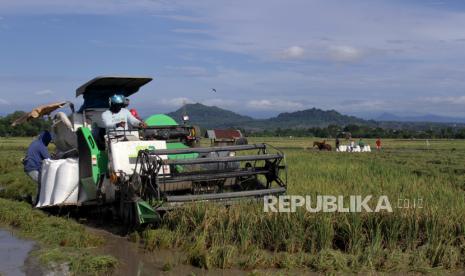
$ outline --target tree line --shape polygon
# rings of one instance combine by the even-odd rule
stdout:
[[[386,128],[367,126],[352,124],[343,127],[333,124],[326,127],[296,128],[291,128],[287,129],[281,128],[251,131],[245,129],[241,129],[242,133],[247,136],[270,137],[287,137],[291,136],[298,137],[323,137],[328,138],[343,137],[349,132],[352,137],[363,138],[375,138],[379,137],[383,138],[416,139],[465,139],[465,127],[454,127],[437,124],[428,128],[418,129],[404,129]],[[50,129],[51,124],[50,120],[42,119],[37,119],[12,127],[11,123],[26,112],[21,111],[16,111],[4,117],[0,117],[0,137],[16,137],[20,136],[27,137],[37,136],[43,130]]]
[[[446,126],[443,127],[437,126],[419,130],[417,129],[393,129],[356,125],[351,125],[353,124],[342,127],[335,125],[330,125],[326,127],[319,127],[292,129],[284,129],[280,128],[253,132],[245,131],[246,135],[250,136],[267,137],[287,137],[291,136],[298,137],[323,137],[328,138],[345,137],[349,132],[352,137],[363,138],[375,138],[379,137],[384,138],[411,139],[465,139],[465,128],[452,127]]]

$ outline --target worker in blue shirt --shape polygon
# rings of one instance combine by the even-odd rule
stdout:
[[[37,195],[37,199],[40,191],[40,183],[42,163],[44,159],[50,159],[50,155],[47,148],[52,139],[50,132],[44,131],[40,133],[38,138],[31,143],[27,150],[26,156],[23,160],[24,170],[27,175],[34,181],[38,184]]]

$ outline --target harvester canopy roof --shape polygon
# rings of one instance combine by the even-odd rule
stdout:
[[[152,78],[146,77],[131,77],[109,76],[100,76],[91,80],[79,87],[76,91],[76,97],[81,95],[90,93],[95,94],[106,94],[108,97],[116,93],[122,94],[127,97],[133,94],[139,90],[139,88],[146,84],[152,80]]]
[[[79,87],[76,91],[76,97],[83,95],[84,99],[84,103],[80,110],[87,108],[108,108],[108,98],[115,94],[121,94],[127,97],[135,93],[144,85],[151,81],[153,78],[144,77],[104,76],[100,76],[91,80]]]

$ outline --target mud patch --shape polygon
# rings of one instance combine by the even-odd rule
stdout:
[[[146,251],[136,243],[128,241],[126,237],[119,236],[100,229],[88,228],[88,230],[97,234],[105,238],[106,244],[104,247],[96,249],[98,253],[111,255],[118,259],[119,263],[118,268],[111,274],[114,275],[179,275],[220,275],[229,276],[250,275],[251,271],[246,271],[238,269],[213,269],[207,270],[199,268],[186,264],[186,257],[182,252],[174,250],[156,250],[152,252]],[[258,272],[262,272],[266,274],[275,274],[277,271],[273,269],[269,270],[255,270]],[[308,274],[301,271],[294,273],[290,271],[285,271],[288,273],[298,275]]]

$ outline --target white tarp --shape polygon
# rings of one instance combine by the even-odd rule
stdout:
[[[39,200],[35,207],[43,207],[59,205],[77,204],[78,200],[79,184],[79,170],[78,159],[72,158],[53,160],[48,159],[43,161],[42,170],[40,195],[39,196]]]

